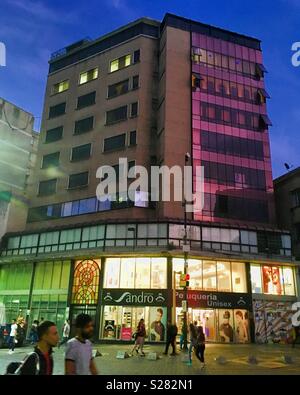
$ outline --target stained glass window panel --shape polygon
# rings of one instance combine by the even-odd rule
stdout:
[[[75,264],[74,278],[73,282],[72,297],[72,303],[77,304],[81,304],[85,305],[98,303],[99,286],[100,266],[100,262],[95,260],[85,260],[83,261],[77,261]]]

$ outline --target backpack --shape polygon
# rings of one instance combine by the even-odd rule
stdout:
[[[5,375],[39,375],[40,367],[40,363],[38,354],[36,352],[32,352],[26,356],[23,361],[19,362],[12,362],[7,366]]]

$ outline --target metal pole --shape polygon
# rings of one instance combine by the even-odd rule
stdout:
[[[183,331],[184,343],[183,350],[186,351],[188,350],[187,333],[187,312],[188,308],[187,293],[187,286],[185,286],[184,289],[184,295],[185,309],[183,317]],[[184,248],[186,248],[187,242],[187,224],[186,205],[186,201],[184,198]],[[186,276],[188,269],[188,254],[186,250],[184,252],[184,273]]]

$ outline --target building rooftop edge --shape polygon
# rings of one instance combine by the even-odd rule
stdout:
[[[277,184],[286,180],[294,176],[299,173],[300,175],[300,166],[296,168],[281,176],[280,176],[273,180],[274,184]]]
[[[230,35],[230,36],[251,41],[256,44],[260,47],[261,40],[253,37],[228,30],[227,29],[211,25],[198,21],[179,16],[171,13],[166,13],[162,21],[157,20],[149,17],[142,17],[135,20],[95,39],[89,40],[84,39],[70,44],[59,50],[52,53],[52,58],[49,59],[49,65],[54,64],[54,63],[75,53],[79,52],[83,49],[105,40],[130,28],[141,23],[145,23],[149,25],[156,26],[159,30],[159,28],[163,29],[165,25],[168,25],[169,20],[172,18],[186,23],[190,26],[193,24],[207,29],[210,31],[214,31]],[[65,53],[59,54],[61,50],[62,51],[77,44],[78,42],[78,46],[76,46],[71,50]],[[56,52],[59,56],[53,57]],[[183,28],[178,26],[177,28]]]

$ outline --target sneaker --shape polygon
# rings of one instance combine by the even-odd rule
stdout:
[[[206,365],[204,364],[206,363],[202,363],[201,369],[204,369]]]
[[[166,352],[164,352],[163,355],[168,355],[168,353]]]
[[[12,354],[13,352],[14,351],[10,350],[9,349],[8,354]]]
[[[141,356],[143,356],[144,358],[145,354],[144,352],[143,352],[141,352]]]

